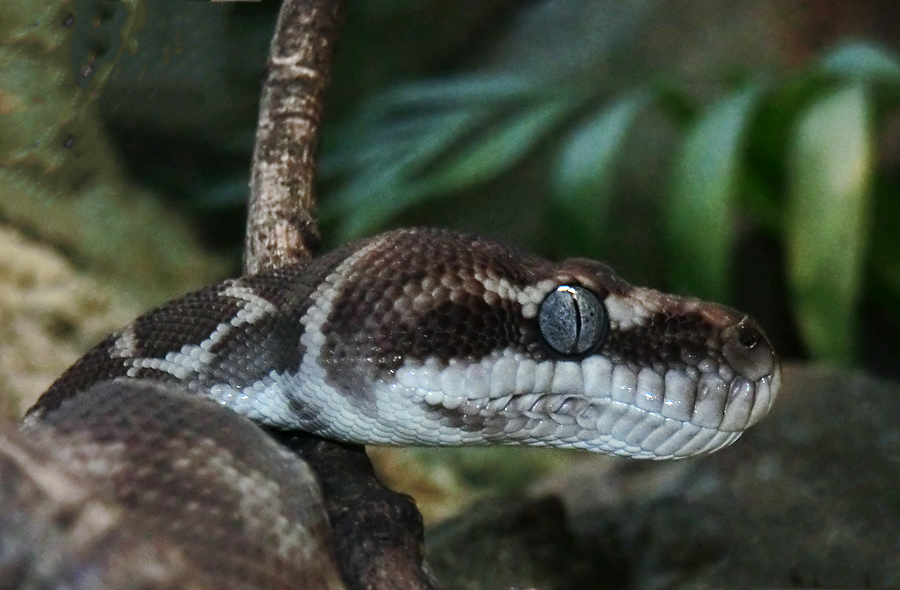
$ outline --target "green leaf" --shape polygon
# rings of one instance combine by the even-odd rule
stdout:
[[[370,113],[380,114],[386,111],[403,111],[413,108],[437,109],[441,108],[476,105],[481,106],[523,99],[544,93],[549,94],[549,90],[537,81],[523,76],[501,72],[496,74],[459,76],[446,79],[438,79],[402,84],[387,90],[368,101],[367,108]]]
[[[323,178],[352,173],[363,176],[373,173],[378,174],[380,170],[401,160],[405,161],[410,169],[418,165],[425,167],[453,143],[472,131],[489,117],[490,112],[485,109],[470,108],[450,111],[411,115],[398,120],[387,120],[368,125],[361,123],[331,132],[326,152],[320,158],[319,173]]]
[[[486,130],[475,145],[461,152],[459,156],[442,165],[432,174],[423,179],[419,189],[423,194],[433,195],[463,189],[484,181],[494,178],[523,158],[568,111],[569,106],[568,101],[555,101],[548,104],[541,104],[523,113],[518,113],[498,127]]]
[[[818,69],[825,73],[856,81],[887,82],[895,85],[900,84],[900,61],[896,56],[889,54],[881,49],[870,44],[857,42],[841,45],[823,58]]]
[[[863,262],[867,247],[870,200],[870,183],[873,165],[872,134],[868,121],[869,99],[861,85],[852,85],[827,94],[816,102],[803,114],[791,152],[790,185],[787,236],[789,281],[801,335],[814,356],[836,362],[851,361],[856,328],[855,312],[863,279]]]
[[[333,153],[328,172],[354,172],[349,181],[322,201],[319,217],[326,223],[342,217],[341,225],[336,233],[341,242],[354,239],[380,229],[397,213],[413,205],[421,195],[412,185],[415,174],[430,164],[453,143],[484,118],[484,113],[477,111],[459,111],[429,118],[433,124],[422,128],[402,140],[389,140],[390,131],[376,131],[384,140],[379,148],[376,142],[365,141],[357,144],[358,154],[354,157],[350,148],[343,152],[343,158]],[[342,158],[353,163],[341,162]]]
[[[703,115],[691,130],[677,159],[671,193],[665,208],[667,239],[670,246],[671,287],[675,290],[714,300],[727,299],[729,266],[735,235],[734,211],[740,174],[740,164],[746,126],[760,95],[760,87],[752,86],[719,102]]]
[[[650,97],[644,92],[628,94],[609,108],[605,108],[583,124],[579,125],[569,136],[563,139],[558,162],[552,182],[555,200],[562,210],[566,223],[572,226],[572,232],[588,243],[587,249],[598,254],[605,248],[604,237],[607,233],[609,204],[613,195],[612,187],[615,168],[619,161],[625,139],[639,113],[650,104]]]
[[[323,202],[320,214],[320,218],[327,223],[338,219],[340,224],[334,234],[337,243],[343,243],[364,236],[380,229],[395,215],[406,208],[416,199],[417,195],[410,191],[408,182],[409,162],[404,159],[357,176],[331,198]]]
[[[456,153],[450,149],[451,141],[470,128],[475,119],[473,113],[463,112],[470,116],[451,129],[439,128],[421,136],[415,145],[387,160],[380,159],[327,200],[322,209],[322,217],[328,220],[343,216],[337,235],[341,241],[352,239],[379,229],[400,212],[427,199],[460,190],[495,177],[522,158],[566,112],[566,103],[556,101],[516,115],[498,127],[488,128],[479,134],[480,140]],[[420,176],[421,170],[442,159],[435,172]],[[454,158],[442,157],[449,151],[459,154]]]

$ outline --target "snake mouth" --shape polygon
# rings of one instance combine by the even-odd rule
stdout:
[[[776,371],[753,384],[738,376],[729,389],[728,397],[715,403],[720,410],[716,421],[708,415],[711,405],[701,406],[701,416],[684,419],[665,415],[662,411],[643,408],[635,404],[607,399],[601,400],[578,396],[544,395],[535,400],[535,395],[513,396],[498,414],[504,416],[500,424],[485,424],[487,434],[511,436],[522,442],[543,446],[582,448],[641,459],[676,459],[712,453],[735,442],[745,430],[760,420],[770,409],[780,382],[780,371]],[[471,414],[474,406],[461,411]]]
[[[762,377],[750,370],[762,363],[753,359],[737,367],[710,359],[692,364],[676,362],[667,367],[639,366],[597,355],[578,361],[551,360],[538,363],[511,352],[464,366],[451,364],[442,368],[435,363],[410,366],[397,373],[398,383],[419,408],[413,412],[424,412],[423,421],[434,426],[416,434],[416,442],[450,444],[516,444],[576,448],[640,458],[661,459],[684,457],[712,452],[731,443],[769,412],[780,385],[781,373],[777,362],[770,363]]]
[[[484,396],[450,395],[431,391],[421,398],[427,413],[442,425],[464,433],[457,444],[523,444],[583,449],[644,459],[671,459],[710,453],[734,442],[748,428],[763,418],[771,407],[780,384],[780,370],[776,362],[769,374],[752,381],[730,369],[721,367],[704,373],[692,366],[669,370],[664,377],[646,368],[636,371],[623,366],[606,366],[610,361],[598,358],[595,362],[557,362],[547,373],[558,376],[579,369],[581,388],[566,389],[561,379],[548,379],[564,389],[560,391],[551,386],[547,390]],[[604,374],[603,396],[592,385],[590,375]]]
[[[752,383],[737,375],[723,397],[718,387],[703,393],[702,381],[697,381],[695,397],[699,401],[689,415],[668,415],[664,408],[643,407],[633,399],[627,401],[576,394],[530,393],[472,399],[454,398],[432,399],[427,410],[445,426],[450,426],[469,435],[461,438],[459,444],[500,443],[583,449],[642,459],[675,459],[711,453],[735,442],[746,429],[764,416],[771,406],[780,381],[780,372],[776,369],[772,374]]]
[[[612,454],[649,459],[675,459],[709,454],[732,444],[748,429],[764,417],[771,408],[780,385],[781,377],[780,369],[776,364],[771,373],[753,382],[736,376],[723,392],[716,388],[714,392],[703,392],[703,381],[698,382],[697,403],[689,420],[665,415],[665,411],[654,411],[623,403],[618,409],[601,403],[595,412],[599,412],[596,422],[599,444]]]

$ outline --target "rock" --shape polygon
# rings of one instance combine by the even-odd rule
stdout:
[[[598,542],[571,534],[567,526],[563,506],[557,498],[546,496],[539,499],[495,499],[483,502],[469,508],[464,515],[436,526],[427,534],[428,563],[446,588],[456,590],[523,588],[547,590],[566,590],[574,588],[596,588],[600,580],[613,587],[622,587],[628,575],[627,561],[622,559],[611,536]]]
[[[83,274],[72,263],[48,246],[28,239],[12,228],[0,224],[0,418],[16,419],[24,412],[63,370],[106,334],[122,326],[138,313],[139,307],[127,297],[117,296],[108,286]]]
[[[461,528],[466,520],[471,541],[490,535],[493,546],[508,547],[532,538],[529,554],[521,554],[520,579],[506,579],[503,587],[567,588],[876,587],[900,587],[900,560],[897,556],[900,525],[900,385],[861,373],[815,367],[786,367],[784,389],[770,417],[728,449],[709,457],[673,463],[647,463],[586,456],[582,464],[537,485],[535,491],[560,497],[568,516],[549,527],[536,518],[532,526],[512,527],[499,536],[496,523],[477,512],[442,526]],[[445,535],[432,532],[431,561],[435,566],[447,562],[450,550],[456,569],[469,572],[494,566],[481,551],[463,560],[459,539],[447,543]],[[556,572],[579,572],[578,576],[531,586],[535,555],[553,550],[541,560]],[[585,585],[583,571],[594,571],[594,584]],[[464,584],[453,588],[489,588],[497,585]],[[603,556],[583,551],[585,547],[603,548]]]

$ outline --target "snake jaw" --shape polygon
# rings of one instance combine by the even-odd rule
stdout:
[[[716,372],[703,373],[691,366],[659,377],[647,366],[636,372],[597,354],[581,362],[554,360],[534,363],[509,350],[470,366],[455,363],[442,369],[434,360],[415,366],[406,366],[396,374],[399,383],[432,424],[417,436],[416,442],[431,444],[440,439],[458,444],[510,443],[577,448],[639,458],[668,459],[710,453],[735,441],[750,426],[768,411],[780,376],[776,368],[773,374],[753,383],[726,366],[720,372],[731,380],[725,380]],[[528,375],[517,379],[517,371]]]

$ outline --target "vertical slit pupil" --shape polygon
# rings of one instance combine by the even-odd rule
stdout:
[[[548,295],[542,304],[539,319],[539,326],[546,343],[558,353],[566,355],[584,355],[599,346],[606,334],[608,321],[603,305],[594,293],[581,286],[561,285]]]

